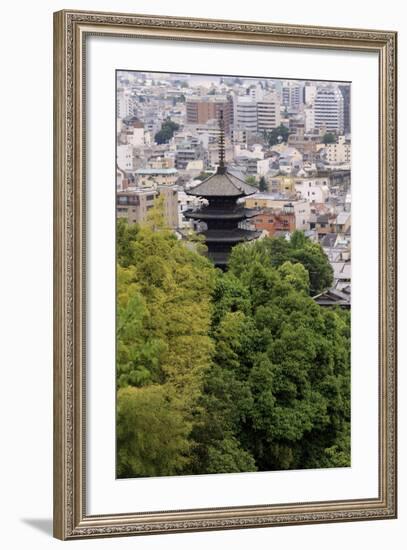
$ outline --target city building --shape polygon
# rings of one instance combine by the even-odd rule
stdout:
[[[269,236],[273,236],[277,233],[284,232],[291,233],[296,229],[296,225],[294,209],[292,204],[287,203],[280,209],[263,209],[250,221],[256,230],[264,231]]]
[[[116,199],[116,205],[117,217],[123,217],[127,219],[129,223],[142,223],[146,221],[148,212],[155,205],[155,199],[159,196],[163,196],[164,214],[165,223],[170,228],[174,229],[178,227],[178,190],[176,186],[166,187],[168,186],[158,186],[155,188],[135,188],[124,191],[118,191]]]
[[[128,138],[128,142],[134,147],[142,147],[145,142],[145,135],[144,124],[140,121],[136,119],[131,125],[127,131]]]
[[[245,130],[249,133],[257,133],[257,103],[252,97],[248,96],[241,96],[237,98],[236,103],[235,109],[236,113],[236,123],[237,127]]]
[[[117,164],[120,169],[126,172],[130,172],[134,170],[134,163],[133,148],[131,144],[122,144],[117,146],[116,150],[117,152]]]
[[[328,200],[330,192],[329,187],[329,181],[327,177],[304,178],[300,177],[301,178],[295,178],[295,189],[297,193],[301,198],[310,202],[311,203],[324,203]]]
[[[351,216],[349,212],[343,212],[339,213],[336,219],[336,232],[339,233],[345,234],[350,230],[351,224]]]
[[[302,102],[302,98],[301,87],[298,82],[294,81],[284,81],[282,85],[281,96],[282,94],[282,104],[290,110],[294,111],[298,110]]]
[[[222,111],[223,115],[226,134],[230,132],[230,128],[233,124],[233,101],[231,96],[217,95],[208,95],[204,96],[191,96],[186,99],[186,124],[196,125],[203,124],[212,119],[219,119],[220,114]]]
[[[339,85],[339,89],[344,99],[344,133],[348,135],[351,131],[351,103],[350,99],[351,91],[351,87],[348,83],[347,85]]]
[[[117,95],[116,106],[116,110],[117,118],[122,119],[126,117],[133,116],[135,113],[134,103],[129,91],[128,90],[118,89]]]
[[[294,178],[290,176],[281,175],[273,176],[268,176],[266,179],[269,191],[273,194],[282,194],[286,196],[290,196],[295,194],[295,182]]]
[[[138,186],[145,187],[158,186],[163,185],[170,186],[175,184],[177,180],[178,176],[178,170],[175,168],[141,168],[135,171],[136,180]]]
[[[306,82],[303,89],[303,98],[304,104],[312,106],[314,102],[316,96],[317,90],[317,86],[315,83],[311,82]]]
[[[319,155],[319,151],[324,148],[324,144],[322,142],[322,136],[325,132],[325,130],[312,132],[305,132],[305,128],[298,127],[296,132],[288,136],[287,145],[296,148],[303,156],[303,160],[306,161],[313,162]]]
[[[256,195],[245,197],[245,205],[249,210],[253,210],[257,209],[258,213],[265,209],[269,211],[282,212],[287,205],[287,197],[281,194],[263,193],[257,193]],[[305,231],[310,229],[310,220],[311,214],[310,203],[306,200],[290,200],[289,202],[290,206],[293,210],[295,222],[295,229]]]
[[[303,113],[304,121],[304,133],[308,133],[312,132],[315,128],[315,114],[314,107],[312,106],[306,106],[304,109]]]
[[[325,213],[323,214],[319,214],[316,218],[315,229],[317,233],[319,238],[323,238],[326,234],[331,233],[335,233],[336,227],[336,216],[329,213]]]
[[[342,94],[338,87],[333,85],[328,85],[319,87],[316,94],[314,102],[314,118],[315,128],[320,128],[324,126],[328,132],[334,132],[340,134],[344,133],[344,102]]]
[[[325,149],[325,161],[332,165],[350,164],[351,160],[351,145],[349,140],[346,140],[345,136],[339,136],[337,143],[326,144]]]
[[[233,145],[242,145],[247,146],[247,137],[248,139],[247,131],[246,129],[238,127],[239,126],[233,126],[230,133],[231,137],[231,141]]]
[[[257,133],[269,132],[280,125],[281,120],[280,115],[280,102],[277,94],[275,92],[265,95],[262,99],[257,101]]]

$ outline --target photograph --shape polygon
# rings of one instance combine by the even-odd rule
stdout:
[[[394,519],[397,513],[397,31],[352,26],[330,26],[321,21],[296,24],[289,13],[285,22],[257,21],[172,15],[73,10],[54,12],[54,193],[53,446],[54,536],[60,540],[209,531]]]
[[[116,191],[116,478],[208,475],[351,467],[351,188],[359,183],[351,181],[351,82],[239,75],[189,74],[142,71],[130,68],[115,70],[116,128]]]

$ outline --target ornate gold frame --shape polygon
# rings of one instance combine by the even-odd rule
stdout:
[[[258,527],[327,522],[396,518],[396,193],[396,32],[386,31],[283,25],[248,22],[73,11],[68,10],[54,13],[54,326],[54,535],[61,539]],[[85,195],[83,101],[84,51],[86,37],[91,34],[270,45],[307,48],[312,47],[377,52],[379,62],[379,278],[379,497],[371,499],[191,510],[167,512],[90,516],[86,514],[85,491],[85,322],[85,233],[84,229]]]

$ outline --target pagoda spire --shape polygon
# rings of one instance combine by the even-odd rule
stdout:
[[[225,174],[226,170],[225,163],[225,143],[224,128],[223,109],[221,109],[219,115],[219,126],[220,132],[218,141],[219,149],[219,162],[217,172],[219,174]]]

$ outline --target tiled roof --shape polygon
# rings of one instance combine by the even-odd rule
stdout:
[[[257,192],[257,188],[249,185],[226,170],[223,174],[218,172],[210,176],[200,184],[193,188],[187,191],[187,194],[204,197],[217,196],[234,196],[236,197],[252,195]]]
[[[139,175],[173,175],[177,174],[178,171],[174,168],[156,168],[158,169],[150,168],[144,168],[136,170],[136,174]]]

